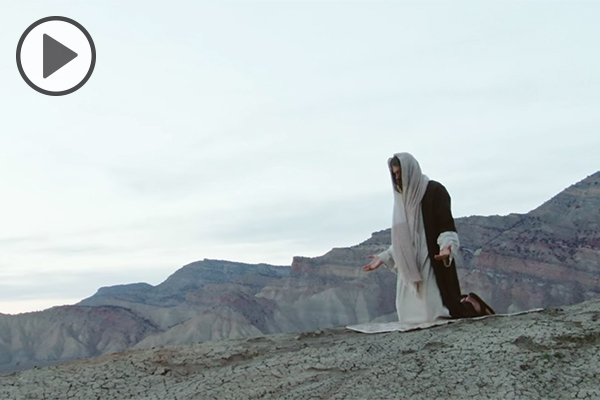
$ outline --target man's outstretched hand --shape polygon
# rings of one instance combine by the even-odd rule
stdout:
[[[369,264],[363,267],[364,272],[365,271],[370,271],[376,269],[383,264],[383,260],[379,257],[375,255],[368,255],[365,257],[373,259]]]
[[[443,264],[447,266],[449,265],[449,259],[451,252],[451,245],[447,245],[442,249],[441,250],[439,254],[433,257],[437,260],[441,260],[445,263]]]

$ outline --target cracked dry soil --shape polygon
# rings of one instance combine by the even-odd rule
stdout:
[[[338,328],[300,334],[281,334],[184,346],[174,346],[113,354],[99,358],[0,376],[0,399],[72,399],[83,400],[138,399],[175,400],[210,399],[443,399],[600,399],[600,321],[600,301],[595,300],[574,306],[511,317],[493,317],[481,320],[467,320],[425,330],[402,333],[395,332],[369,335]]]

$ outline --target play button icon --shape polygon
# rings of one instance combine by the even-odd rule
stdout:
[[[81,88],[89,79],[94,69],[96,57],[95,47],[91,37],[85,28],[75,21],[64,17],[47,17],[35,22],[22,34],[17,47],[17,66],[22,77],[28,85],[37,91],[46,95],[57,96],[69,94]]]
[[[43,77],[44,79],[51,75],[75,58],[77,54],[48,35],[43,33]]]

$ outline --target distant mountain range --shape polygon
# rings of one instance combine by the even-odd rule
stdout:
[[[395,275],[383,267],[369,274],[361,270],[367,254],[376,254],[390,245],[390,229],[374,233],[368,240],[354,246],[333,249],[319,258],[295,257],[291,266],[255,265],[219,260],[205,260],[185,265],[157,287],[141,283],[100,288],[97,293],[74,306],[56,307],[40,312],[0,316],[0,370],[5,372],[74,359],[92,357],[133,348],[140,349],[171,344],[189,344],[211,340],[246,337],[272,333],[308,331],[376,320],[389,321],[395,318]],[[475,216],[456,219],[457,228],[461,241],[461,257],[458,270],[463,292],[476,291],[498,312],[513,312],[532,308],[570,305],[598,297],[600,290],[600,171],[560,193],[528,214],[512,214],[505,216]]]

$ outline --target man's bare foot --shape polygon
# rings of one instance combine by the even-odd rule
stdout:
[[[474,308],[478,315],[482,315],[482,305],[475,299],[472,296],[468,295],[461,300],[461,302],[467,302],[473,305]]]
[[[465,296],[461,299],[461,302],[468,302],[472,304],[477,314],[481,316],[486,315],[492,315],[496,313],[478,296],[474,293],[470,293],[469,295]]]

